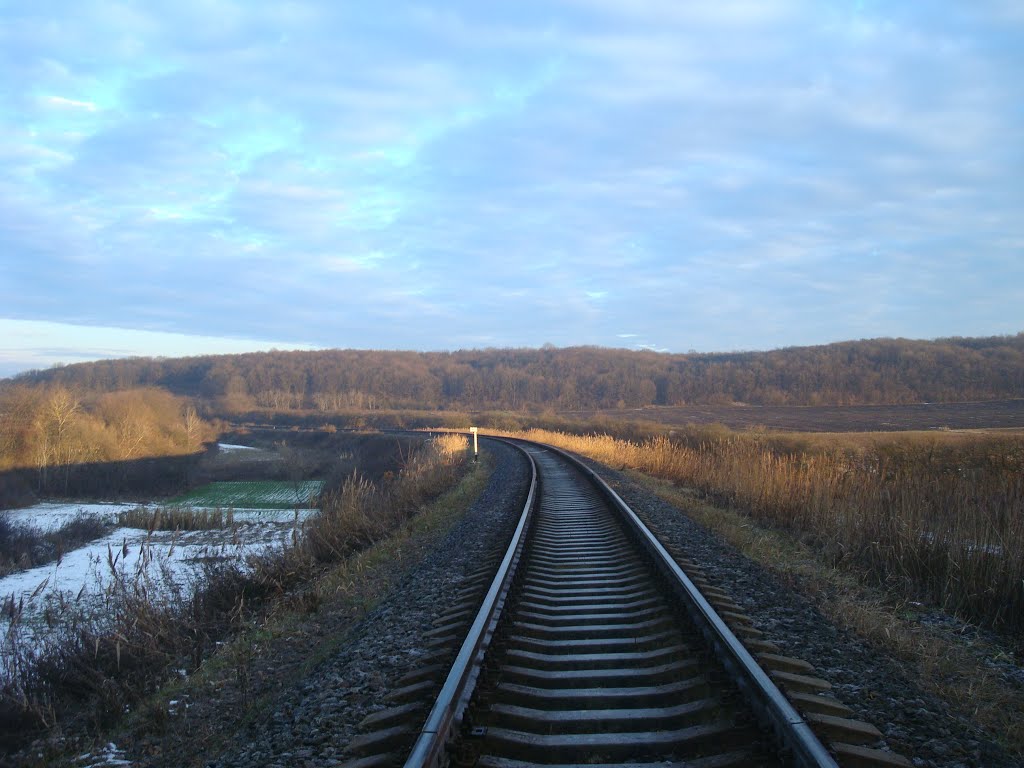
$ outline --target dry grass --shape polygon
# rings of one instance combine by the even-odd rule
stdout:
[[[305,553],[318,562],[332,562],[372,545],[395,529],[419,510],[424,503],[452,485],[465,463],[467,456],[465,436],[445,435],[432,439],[424,448],[412,454],[398,474],[386,473],[379,486],[354,473],[339,490],[321,495],[321,513],[310,520],[306,527],[303,546]]]
[[[152,532],[162,530],[178,531],[191,530],[212,530],[229,528],[234,525],[234,512],[233,508],[197,509],[186,507],[166,507],[151,509],[138,507],[123,511],[118,514],[118,526],[136,528]]]
[[[124,733],[111,735],[111,740],[126,747],[133,741],[156,741],[163,756],[159,764],[197,765],[220,750],[247,723],[269,715],[279,704],[280,690],[287,690],[350,639],[345,629],[355,625],[403,578],[408,568],[418,561],[447,533],[485,488],[493,469],[486,457],[456,485],[377,544],[337,563],[313,582],[275,602],[265,621],[255,622],[225,644],[215,658],[211,658],[194,674],[168,684],[146,701],[125,724]],[[168,714],[171,701],[193,701],[191,716]],[[295,659],[296,654],[287,650],[296,643],[308,647],[300,665],[281,663],[281,657]],[[233,728],[225,724],[225,716],[237,719]],[[310,604],[317,604],[317,615],[310,616]],[[216,717],[204,718],[205,711],[217,711]]]
[[[1024,632],[1024,438],[1014,435],[944,435],[935,439],[915,433],[869,438],[852,438],[845,444],[836,436],[799,436],[764,433],[733,433],[724,429],[687,432],[672,438],[660,436],[641,441],[617,439],[607,435],[574,435],[533,430],[520,435],[572,450],[612,466],[630,468],[698,490],[712,498],[747,511],[756,520],[803,537],[832,564],[849,565],[898,596],[931,602],[959,615],[1017,636]]]
[[[451,458],[467,455],[469,450],[469,440],[465,435],[456,433],[449,433],[436,436],[432,441],[435,448],[440,455]]]
[[[635,472],[630,475],[708,529],[714,531],[744,554],[808,596],[827,617],[907,663],[903,670],[925,690],[934,693],[1020,756],[1024,756],[1024,732],[1019,727],[1019,713],[1024,711],[1024,691],[1001,678],[998,668],[987,662],[1006,652],[981,640],[916,622],[915,609],[905,601],[893,602],[890,596],[863,584],[853,572],[827,566],[813,548],[780,531],[756,524],[750,517],[733,508],[712,505],[689,490]]]

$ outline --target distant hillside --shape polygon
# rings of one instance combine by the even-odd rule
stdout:
[[[209,401],[217,410],[240,411],[256,408],[334,411],[356,408],[483,409],[578,409],[690,404],[835,405],[970,401],[1024,397],[1024,332],[1014,336],[934,340],[876,339],[770,351],[717,354],[670,354],[591,347],[527,349],[492,349],[443,353],[342,350],[261,353],[170,359],[137,358],[77,364],[15,377],[14,383],[56,382],[84,390],[105,391],[153,386]]]

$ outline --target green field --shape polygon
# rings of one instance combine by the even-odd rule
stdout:
[[[228,507],[240,509],[289,509],[296,506],[305,507],[309,505],[309,499],[316,496],[321,490],[323,483],[318,480],[309,480],[296,483],[285,481],[240,481],[214,482],[201,486],[186,494],[171,500],[170,504],[204,507]]]

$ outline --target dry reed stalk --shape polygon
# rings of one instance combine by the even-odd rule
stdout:
[[[160,530],[211,530],[229,528],[234,525],[234,512],[233,508],[195,509],[187,507],[162,507],[154,509],[138,507],[118,513],[118,526],[137,528],[152,532]]]

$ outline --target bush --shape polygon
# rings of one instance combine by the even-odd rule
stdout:
[[[380,484],[375,485],[356,473],[347,479],[339,490],[324,493],[321,497],[321,512],[307,523],[303,538],[305,551],[317,562],[331,562],[368,546],[386,535],[415,513],[421,505],[453,483],[466,460],[468,443],[464,435],[441,435],[412,453],[398,474],[386,473]]]
[[[7,512],[0,512],[0,575],[39,566],[58,559],[64,554],[80,546],[84,543],[102,537],[111,528],[97,516],[81,512],[54,531],[40,532],[30,526],[14,523]]]

